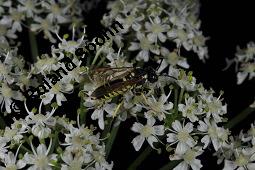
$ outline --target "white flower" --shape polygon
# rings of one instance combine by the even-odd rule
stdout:
[[[180,87],[183,88],[188,91],[194,91],[196,87],[196,78],[192,76],[192,72],[188,72],[188,75],[186,74],[184,70],[180,70],[178,73],[178,78],[177,82]],[[173,71],[169,69],[169,75],[171,75],[171,71]]]
[[[7,38],[13,39],[17,38],[17,36],[13,30],[11,28],[12,24],[11,20],[10,20],[6,18],[1,18],[0,21],[0,40],[3,41],[7,41],[6,37]]]
[[[93,157],[96,162],[95,163],[95,170],[100,170],[98,169],[102,170],[100,169],[104,170],[106,169],[107,170],[111,170],[113,167],[113,163],[112,161],[110,165],[105,159],[105,147],[104,145],[102,146],[97,145],[97,149],[96,147],[97,150],[92,151],[92,153]]]
[[[3,168],[3,170],[22,169],[24,166],[25,168],[26,163],[22,160],[18,160],[17,162],[17,156],[18,150],[15,156],[12,152],[7,152],[9,153],[5,155],[2,163],[4,163],[4,167],[2,166],[0,166],[0,169],[2,170]]]
[[[249,80],[253,79],[255,76],[255,62],[251,63],[251,62],[247,63],[242,63],[240,70],[241,71],[237,73],[237,84],[239,84],[243,83],[243,82],[249,75]]]
[[[73,150],[77,150],[84,151],[91,145],[95,145],[99,144],[99,136],[94,136],[92,132],[93,131],[86,127],[85,128],[83,127],[76,128],[74,127],[70,127],[69,129],[70,133],[65,133],[65,143],[61,144],[67,146],[68,146],[69,149]]]
[[[20,10],[26,13],[27,17],[34,17],[34,14],[37,14],[41,11],[35,8],[39,5],[41,4],[37,1],[39,0],[18,0],[19,3],[21,3]]]
[[[184,154],[189,148],[194,146],[196,144],[195,140],[191,137],[191,133],[193,130],[193,124],[189,122],[184,126],[185,125],[181,125],[180,121],[176,120],[172,123],[172,128],[175,130],[169,130],[174,133],[169,133],[167,135],[167,142],[172,144],[169,145],[172,145],[178,143],[175,152],[177,154]]]
[[[185,98],[185,105],[183,104],[179,104],[178,106],[178,110],[182,112],[183,117],[187,117],[192,122],[198,121],[198,117],[196,117],[202,114],[203,114],[203,110],[201,101],[198,103],[196,103],[195,99],[192,97],[187,97],[189,98]]]
[[[50,130],[49,126],[54,126],[56,122],[55,118],[52,117],[55,111],[53,108],[51,112],[46,112],[46,115],[41,114],[41,110],[42,104],[41,102],[39,109],[39,113],[38,114],[34,114],[34,113],[29,111],[27,108],[26,103],[25,105],[26,111],[27,109],[28,115],[25,119],[29,125],[31,124],[33,125],[32,130],[33,135],[37,136],[38,138],[43,139],[49,137],[49,136],[51,132],[51,128]]]
[[[19,7],[19,5],[17,9],[13,8],[9,8],[9,14],[11,15],[7,15],[2,18],[9,21],[7,22],[11,22],[12,24],[11,23],[12,27],[11,30],[14,32],[18,31],[21,32],[22,30],[22,20],[24,20],[24,13],[22,12],[21,11]]]
[[[154,44],[153,46],[153,42],[149,41],[148,39],[143,33],[137,32],[137,39],[141,42],[139,43],[135,42],[131,42],[131,46],[128,49],[128,50],[133,51],[140,49],[142,50],[137,54],[136,59],[139,61],[144,60],[142,61],[148,62],[149,58],[149,53],[150,51],[154,53],[155,54],[159,55],[160,52]]]
[[[10,147],[5,145],[8,143],[6,142],[10,142],[5,140],[7,139],[3,137],[0,137],[0,159],[3,159],[5,157],[5,153],[9,150],[6,150]]]
[[[149,16],[149,18],[151,23],[147,22],[145,24],[145,28],[148,30],[145,32],[149,32],[149,34],[147,36],[150,41],[157,43],[157,39],[158,39],[162,42],[165,42],[167,38],[166,39],[166,35],[162,34],[171,28],[170,27],[170,26],[166,24],[162,24],[161,21],[161,19],[157,16],[156,16],[153,21]]]
[[[102,106],[95,109],[91,116],[91,119],[94,120],[98,119],[98,124],[100,128],[100,129],[104,129],[104,111],[106,111],[109,115],[113,115],[116,107],[116,104],[113,103],[109,104],[107,103]]]
[[[161,47],[161,53],[164,57],[164,58],[158,70],[158,72],[160,72],[166,68],[166,67],[170,65],[171,66],[176,67],[177,65],[182,67],[185,68],[189,68],[189,64],[187,63],[187,59],[181,56],[179,56],[179,54],[175,51],[170,52],[167,48],[163,47]]]
[[[111,52],[107,52],[107,56],[106,57],[110,62],[107,64],[111,67],[132,67],[133,65],[133,64],[127,61],[126,58],[126,57],[123,52],[119,51],[122,49],[119,49],[118,53]]]
[[[51,33],[58,33],[59,29],[60,28],[56,25],[57,26],[53,26],[53,23],[49,20],[51,19],[47,18],[43,19],[39,17],[35,17],[34,20],[34,21],[38,23],[34,24],[31,24],[31,31],[35,31],[33,32],[39,31],[37,32],[43,31],[44,35],[45,40],[46,39],[48,39],[53,43],[57,42],[56,41],[53,37]]]
[[[17,60],[22,61],[22,59],[19,59],[15,56],[17,56],[17,48],[15,49],[10,51],[6,54],[7,53],[0,54],[0,57],[2,57],[4,58],[3,63],[1,60],[0,63],[0,81],[3,81],[9,83],[7,84],[12,84],[14,81],[13,74],[12,70],[14,66],[15,67],[16,63],[18,66],[18,63],[14,62]],[[18,73],[16,74],[18,75],[20,74]],[[16,70],[19,72],[21,71]],[[14,73],[15,75],[16,73],[16,72]]]
[[[211,94],[205,94],[200,96],[202,100],[206,103],[205,106],[204,110],[206,113],[206,117],[208,118],[212,117],[215,121],[217,123],[222,121],[222,115],[226,114],[227,110],[227,104],[223,105],[221,101],[223,100],[219,98],[221,97],[221,95],[217,98],[215,97]]]
[[[151,119],[147,119],[147,124],[145,125],[143,125],[140,123],[135,122],[132,127],[131,130],[135,132],[140,133],[140,135],[136,136],[132,141],[132,143],[136,151],[139,151],[141,147],[145,140],[146,139],[152,148],[154,148],[153,143],[158,141],[159,140],[155,137],[164,135],[164,126],[162,125],[153,126],[155,123],[155,119],[153,118],[149,118]]]
[[[126,15],[126,13],[123,19],[121,16],[117,16],[116,20],[120,22],[123,26],[126,31],[122,31],[125,32],[129,30],[127,29],[131,26],[133,30],[138,31],[141,29],[141,24],[138,22],[141,22],[145,18],[143,14],[138,14],[140,15],[139,17],[136,13],[136,10],[132,10],[130,14],[131,15]]]
[[[48,13],[47,18],[53,23],[55,20],[58,23],[65,23],[70,21],[70,19],[67,14],[68,10],[72,4],[67,4],[66,2],[65,7],[61,2],[56,3],[55,0],[50,0],[48,1],[42,1],[42,7],[45,7]],[[63,5],[64,6],[60,6],[62,5]]]
[[[14,103],[13,103],[12,97],[13,99],[22,100],[22,94],[20,92],[14,91],[6,84],[4,83],[2,84],[0,84],[1,85],[0,90],[0,103],[1,107],[0,107],[2,110],[5,105],[5,111],[6,109],[7,113],[11,113],[11,108],[13,104],[15,105],[15,103]]]
[[[176,29],[174,28],[172,29],[168,32],[167,33],[168,37],[173,40],[176,44],[179,49],[182,45],[187,51],[190,51],[192,48],[192,40],[190,40],[194,37],[194,33],[193,32],[189,32],[183,29]]]
[[[235,169],[239,170],[243,170],[245,169],[250,170],[254,170],[255,168],[255,153],[253,150],[252,152],[248,149],[242,149],[241,151],[236,149],[235,156],[235,160],[233,161],[229,160],[225,160],[225,162],[223,170],[235,170]]]
[[[75,28],[73,25],[72,34],[72,39],[70,40],[65,40],[68,38],[62,38],[57,34],[56,34],[58,38],[58,39],[62,42],[58,44],[58,46],[60,50],[65,50],[63,51],[69,52],[73,54],[75,54],[75,50],[81,45],[84,39],[85,35],[85,27],[83,30],[83,35],[77,40],[75,40]]]
[[[54,166],[52,163],[52,161],[57,161],[57,154],[49,154],[51,147],[52,142],[50,142],[48,149],[46,148],[45,144],[39,144],[39,146],[35,150],[32,144],[31,145],[33,153],[34,154],[25,153],[24,158],[25,163],[32,165],[32,166],[29,167],[28,170],[34,170],[39,169],[52,170],[52,166]]]
[[[216,121],[209,121],[209,120],[205,118],[204,121],[199,121],[199,127],[198,125],[197,129],[205,134],[206,134],[201,140],[202,144],[203,142],[204,144],[203,150],[204,149],[208,146],[211,141],[216,152],[222,145],[224,141],[225,142],[223,138],[224,136],[228,136],[229,135],[224,133],[227,132],[223,130],[223,128],[216,126],[218,125],[214,122]],[[222,137],[222,141],[221,139]]]
[[[189,148],[185,153],[180,155],[178,154],[177,154],[172,157],[170,157],[170,160],[178,160],[183,159],[183,161],[176,166],[173,170],[189,170],[189,166],[194,170],[198,170],[202,168],[202,165],[200,160],[195,158],[203,153],[203,151],[201,147],[196,147],[194,148]]]
[[[35,63],[33,68],[32,69],[32,70],[35,69],[35,71],[37,74],[40,73],[45,74],[45,72],[47,73],[53,70],[57,70],[60,66],[58,63],[60,59],[61,58],[57,58],[56,55],[53,55],[53,57],[51,57],[48,55],[44,55],[39,58],[37,58],[37,62]]]
[[[55,96],[56,96],[56,100],[58,105],[60,106],[62,105],[62,101],[67,101],[67,100],[63,93],[68,93],[72,91],[73,89],[73,85],[71,84],[66,83],[62,82],[62,78],[60,82],[59,80],[55,85],[53,85],[49,91],[44,94],[42,100],[44,104],[45,105],[50,103],[54,97]]]
[[[61,157],[65,164],[61,164],[61,170],[65,170],[76,169],[84,170],[82,168],[84,162],[84,158],[81,156],[85,156],[82,154],[78,154],[74,155],[71,151],[70,153],[69,150],[66,150]]]
[[[148,110],[145,114],[146,118],[155,117],[156,117],[161,121],[166,118],[165,114],[171,114],[170,111],[173,107],[173,103],[172,102],[168,102],[168,99],[171,93],[170,91],[169,94],[167,96],[164,94],[161,95],[159,99],[156,99],[152,94],[152,97],[148,97],[145,101],[148,106],[142,106],[144,107]]]

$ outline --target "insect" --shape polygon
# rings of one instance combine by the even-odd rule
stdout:
[[[148,67],[144,69],[140,68],[127,67],[125,68],[110,68],[106,67],[108,68],[98,68],[98,70],[95,70],[91,77],[96,76],[98,76],[95,78],[100,78],[104,77],[105,83],[97,88],[92,94],[91,96],[94,98],[99,99],[109,99],[115,97],[119,95],[122,95],[129,90],[139,86],[142,86],[144,83],[149,82],[153,83],[157,81],[158,80],[158,76],[155,71],[152,67]]]

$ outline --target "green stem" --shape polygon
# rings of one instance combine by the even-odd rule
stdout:
[[[78,114],[80,114],[80,125],[85,123],[86,122],[87,110],[83,103],[83,99],[81,97],[79,112]]]
[[[109,156],[111,149],[117,135],[120,125],[118,125],[118,126],[113,128],[110,135],[109,139],[107,140],[106,147],[106,158]]]
[[[92,62],[91,66],[95,66],[94,65],[96,62],[102,50],[102,46],[96,53],[96,54]]]
[[[36,37],[35,33],[29,30],[29,40],[30,44],[31,52],[32,59],[34,63],[37,61],[38,51],[38,49]]]
[[[184,88],[181,88],[181,91],[179,95],[178,104],[181,103],[184,92]],[[177,107],[178,107],[178,106],[177,105]]]
[[[173,161],[172,161],[168,163],[159,169],[160,170],[168,170],[172,169],[178,165],[181,161],[179,160],[175,161],[177,160]]]
[[[5,129],[6,125],[4,119],[3,120],[2,116],[0,116],[0,129]]]
[[[54,134],[54,136],[51,148],[49,154],[50,152],[50,154],[54,152],[54,151],[57,147],[58,143],[59,145],[59,140],[58,136],[59,132],[57,129]]]
[[[26,152],[31,153],[33,152],[24,146],[22,145],[21,145],[20,149]]]
[[[101,66],[105,60],[106,58],[107,57],[103,57],[97,65],[97,66]]]
[[[230,129],[232,128],[242,121],[246,118],[248,117],[248,115],[255,111],[255,108],[248,107],[245,109],[240,113],[229,121],[225,126],[225,128],[229,128]]]
[[[177,114],[178,114],[178,90],[176,84],[174,87],[174,113]]]
[[[137,158],[128,168],[128,170],[133,170],[137,169],[137,168],[146,158],[153,150],[151,147],[152,146],[148,146]]]
[[[109,117],[109,119],[108,117],[106,122],[108,123],[105,125],[105,127],[102,133],[102,137],[105,138],[106,138],[109,133],[111,129],[113,120],[114,118]]]

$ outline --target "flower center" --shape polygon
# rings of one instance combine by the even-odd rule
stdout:
[[[190,136],[188,132],[185,130],[181,130],[183,131],[180,131],[177,135],[178,140],[181,142],[186,142]]]
[[[181,29],[177,31],[177,35],[179,39],[183,42],[187,40],[187,35],[184,30],[181,30]]]
[[[49,24],[47,20],[42,20],[41,25],[43,29],[44,30],[48,30],[49,28]]]
[[[162,25],[154,24],[152,26],[152,32],[156,33],[160,33],[164,31],[162,27],[160,26]]]
[[[29,0],[27,2],[26,0],[25,7],[28,9],[34,9],[34,5],[33,1]]]
[[[153,128],[151,126],[145,125],[147,126],[144,126],[141,132],[142,136],[147,137],[149,137],[152,133],[153,135]]]
[[[97,151],[93,152],[94,160],[95,158],[96,162],[101,162],[105,159],[104,158],[103,156],[100,152]]]
[[[151,45],[151,43],[148,39],[144,37],[143,39],[142,37],[140,44],[141,44],[141,48],[144,50],[146,50],[150,49]]]
[[[59,84],[58,83],[56,84],[53,86],[52,85],[52,90],[55,94],[60,92],[61,88]]]
[[[7,30],[7,28],[3,25],[0,24],[0,36],[4,36],[6,34]]]
[[[6,75],[7,73],[6,69],[4,65],[5,64],[0,63],[0,74],[2,75]],[[0,36],[1,34],[1,24],[0,26]]]
[[[217,137],[217,135],[216,128],[212,127],[209,127],[208,132],[208,133],[211,138],[213,138]]]
[[[221,106],[221,102],[219,101],[213,101],[209,103],[208,104],[209,110],[212,112],[216,113],[220,110]]]
[[[82,146],[83,144],[82,140],[83,141],[84,140],[80,137],[82,136],[74,136],[72,139],[72,143],[77,146]]]
[[[40,168],[41,169],[48,169],[46,168],[47,166],[49,161],[46,155],[38,155],[38,156],[36,160],[36,166]]]
[[[51,10],[53,13],[54,14],[60,14],[60,9],[58,5],[57,4],[53,4],[55,5],[52,5]]]
[[[12,19],[15,21],[20,21],[22,18],[22,13],[21,12],[13,11],[11,14]]]
[[[188,150],[184,155],[183,157],[186,163],[187,162],[191,162],[195,159],[196,155],[196,153],[192,150]]]
[[[17,170],[17,166],[12,164],[12,165],[7,166],[6,169],[7,170]]]
[[[169,64],[176,65],[178,63],[179,59],[179,56],[175,53],[177,52],[173,52],[169,53],[169,54],[167,59],[169,60],[167,60]]]
[[[242,167],[243,166],[247,165],[248,163],[248,158],[241,154],[236,160],[235,162],[237,165]]]
[[[10,88],[5,85],[2,86],[2,91],[1,91],[3,96],[7,98],[11,98],[12,96],[12,92],[11,88]]]

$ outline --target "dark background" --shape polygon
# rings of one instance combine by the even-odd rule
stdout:
[[[204,63],[197,58],[194,54],[188,61],[198,82],[202,82],[207,89],[211,87],[219,94],[220,89],[224,91],[223,99],[228,105],[228,117],[230,118],[239,113],[254,101],[255,91],[254,89],[255,85],[255,81],[246,81],[241,85],[236,85],[236,74],[233,65],[226,71],[221,71],[226,65],[225,58],[232,58],[235,56],[236,46],[246,47],[246,44],[250,41],[255,41],[254,7],[252,0],[240,1],[242,0],[230,1],[217,1],[201,0],[201,5],[200,18],[202,22],[202,30],[205,36],[210,37],[207,43],[209,50],[209,54],[210,58]],[[139,154],[134,149],[130,141],[137,135],[131,131],[130,129],[134,120],[126,122],[123,126],[122,124],[114,144],[109,159],[114,161],[114,169],[118,169],[122,170],[127,168],[130,163],[134,161]],[[88,14],[84,15],[87,26],[88,24],[87,31],[91,38],[96,36],[101,29],[100,24],[101,17],[105,12],[106,1],[102,1],[97,7]],[[140,170],[148,169],[155,170],[162,166],[168,162],[168,154],[160,155],[153,151],[153,153],[137,168]],[[202,169],[222,169],[222,167],[216,165],[216,160],[210,151],[208,151],[199,157],[202,161],[203,167]],[[232,129],[234,133],[238,133],[240,129],[249,127],[250,123],[254,122],[254,116],[249,116],[239,125]],[[39,49],[41,54],[49,50],[49,47]],[[30,51],[28,46],[22,46],[20,50]],[[141,151],[148,146],[143,145]],[[42,45],[44,40],[39,40]],[[79,105],[78,101],[74,105]]]

